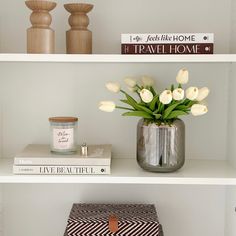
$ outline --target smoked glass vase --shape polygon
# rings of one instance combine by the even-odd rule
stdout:
[[[183,121],[177,118],[172,124],[168,125],[162,124],[163,125],[158,125],[155,123],[146,122],[143,118],[138,122],[137,131],[137,161],[139,166],[145,170],[152,172],[173,172],[179,169],[184,165],[185,159],[185,126]]]

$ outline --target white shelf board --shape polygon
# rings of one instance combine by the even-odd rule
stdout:
[[[179,62],[213,62],[211,63],[218,62],[236,62],[236,54],[224,54],[202,55],[131,55],[109,54],[90,54],[92,55],[84,54],[50,54],[8,54],[0,53],[0,62],[50,62],[81,63],[140,63],[149,63],[174,62],[172,63]]]
[[[13,175],[12,172],[13,159],[0,159],[0,183],[88,183],[111,184],[177,184],[186,185],[184,184],[193,185],[236,185],[236,171],[227,161],[203,160],[187,160],[183,168],[177,172],[171,173],[152,173],[142,170],[137,164],[135,159],[112,159],[112,175],[98,175],[94,176],[84,175],[77,176],[55,175]]]

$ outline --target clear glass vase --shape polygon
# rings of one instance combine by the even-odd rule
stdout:
[[[145,121],[146,120],[142,119],[138,122],[137,131],[137,161],[141,168],[151,172],[173,172],[179,169],[184,165],[185,159],[185,126],[183,121],[177,118],[171,125],[167,125],[163,124],[159,125]]]

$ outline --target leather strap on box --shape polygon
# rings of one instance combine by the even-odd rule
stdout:
[[[112,233],[116,233],[118,230],[118,219],[115,215],[111,215],[110,217],[109,215],[109,228]]]

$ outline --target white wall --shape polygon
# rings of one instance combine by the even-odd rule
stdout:
[[[236,79],[236,63],[232,63],[230,68],[229,77],[230,77],[229,84],[230,82],[229,91],[229,106],[228,115],[229,119],[228,124],[228,155],[231,163],[236,167],[236,157],[235,159],[236,153],[236,148],[235,144],[236,136],[236,126],[235,122],[236,118],[236,110],[235,105],[236,97],[235,92],[236,82],[235,77]],[[232,53],[236,53],[236,15],[236,2],[233,0],[231,2],[231,51]]]
[[[235,225],[236,219],[236,188],[234,187],[228,187],[227,191],[226,192],[226,208],[225,231],[225,235],[228,236],[235,236],[236,234],[236,223]]]
[[[235,160],[236,152],[236,148],[235,144],[236,136],[236,126],[235,122],[236,118],[236,110],[235,103],[236,99],[235,90],[236,83],[235,79],[236,75],[236,63],[233,63],[231,67],[230,75],[230,79],[229,84],[230,82],[229,91],[229,106],[228,115],[229,119],[228,124],[228,154],[230,162],[236,167],[236,158]]]
[[[231,45],[230,43],[231,49],[231,53],[236,53],[236,42],[235,44],[236,40],[236,14],[235,16],[236,10],[236,2],[235,0],[231,0]]]
[[[3,189],[1,185],[0,188],[0,236],[3,236]]]
[[[155,203],[160,221],[163,225],[165,236],[171,236],[175,235],[180,236],[224,236],[224,212],[225,208],[224,201],[224,187],[194,186],[174,186],[132,185],[72,185],[74,184],[58,185],[30,185],[32,184],[18,185],[4,185],[4,236],[17,236],[21,235],[28,236],[61,236],[65,228],[67,220],[72,204],[77,202],[96,203]]]
[[[235,105],[236,97],[235,92],[236,82],[235,77],[236,79],[236,63],[232,63],[230,68],[229,75],[230,80],[229,81],[229,101],[228,118],[229,116],[228,125],[228,159],[230,160],[230,164],[236,166],[236,148],[235,144],[236,136],[236,126],[235,122],[236,118],[236,109]],[[228,187],[226,192],[225,223],[225,236],[236,236],[236,223],[235,225],[236,219],[236,187]],[[231,0],[231,45],[230,43],[231,49],[231,53],[236,53],[236,15],[236,1]]]
[[[49,143],[49,127],[48,116],[73,115],[79,116],[79,142],[98,143],[112,143],[115,157],[135,157],[136,149],[136,125],[138,119],[122,117],[120,110],[110,114],[99,111],[97,105],[100,100],[113,100],[117,102],[121,96],[116,94],[112,94],[105,89],[104,83],[111,80],[122,82],[122,78],[128,75],[140,76],[146,74],[154,77],[159,91],[174,82],[177,71],[182,67],[187,67],[190,72],[190,85],[207,86],[211,89],[211,94],[208,100],[209,106],[209,113],[205,116],[184,118],[187,132],[186,143],[186,150],[187,158],[196,159],[226,159],[227,118],[228,88],[228,82],[227,78],[228,64],[191,64],[185,63],[177,64],[122,64],[116,63],[106,64],[79,64],[9,63],[1,63],[0,68],[1,74],[0,81],[3,116],[3,128],[2,132],[3,140],[3,157],[12,157],[29,143]],[[217,83],[224,79],[224,83]]]
[[[229,53],[230,29],[230,4],[231,0],[218,1],[212,0],[200,0],[196,1],[182,0],[174,1],[152,0],[119,0],[88,0],[86,2],[95,4],[93,11],[89,14],[91,21],[90,28],[93,33],[94,42],[93,44],[95,53],[120,53],[120,33],[126,33],[151,32],[155,33],[176,32],[211,32],[215,33],[215,53]],[[25,5],[23,0],[2,0],[0,3],[0,26],[1,52],[26,52],[26,28],[30,27],[29,19],[30,11]],[[56,44],[57,52],[65,52],[65,31],[69,29],[67,21],[69,15],[63,7],[63,3],[68,3],[74,1],[57,0],[58,5],[52,13],[53,17],[53,22],[52,26],[56,32]]]

